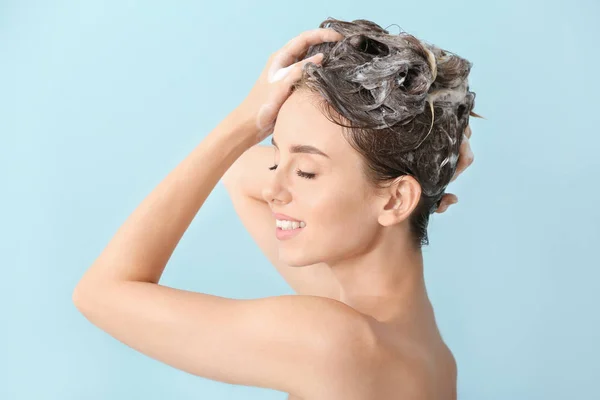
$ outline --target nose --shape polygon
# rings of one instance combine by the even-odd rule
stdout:
[[[291,201],[291,193],[287,187],[287,183],[283,175],[283,170],[278,167],[272,177],[268,180],[266,185],[262,191],[262,196],[265,201],[270,204],[276,203],[279,204],[285,204]]]

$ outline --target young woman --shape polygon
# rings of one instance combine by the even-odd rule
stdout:
[[[469,91],[467,77],[472,65],[466,60],[404,34],[393,35],[366,19],[348,22],[328,18],[318,28],[295,37],[271,56],[250,94],[155,189],[131,215],[79,283],[72,296],[79,310],[93,323],[132,348],[189,373],[223,382],[269,388],[290,393],[289,399],[456,399],[456,362],[438,331],[424,282],[421,246],[428,243],[426,229],[430,214],[444,211],[457,197],[444,192],[447,185],[474,160],[469,144],[468,120],[474,106],[474,93]],[[223,180],[235,208],[254,240],[299,295],[240,300],[175,289],[157,283],[179,240],[218,181]],[[272,134],[272,147],[258,144]]]

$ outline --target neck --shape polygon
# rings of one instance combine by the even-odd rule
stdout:
[[[380,243],[373,249],[353,258],[330,264],[331,269],[340,284],[340,290],[339,301],[349,305],[361,313],[369,315],[379,321],[384,322],[399,321],[406,322],[413,318],[422,318],[432,312],[432,307],[427,294],[423,273],[423,259],[421,250],[412,248],[407,240],[403,246],[396,235],[396,240],[391,240],[388,244]]]

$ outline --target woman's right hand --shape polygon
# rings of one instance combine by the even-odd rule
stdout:
[[[248,95],[240,105],[235,109],[238,116],[254,123],[255,144],[259,143],[271,134],[280,108],[291,93],[291,86],[301,78],[303,65],[309,62],[319,64],[322,60],[324,54],[320,53],[306,59],[298,61],[305,56],[310,46],[324,42],[340,41],[344,36],[330,28],[318,28],[304,32],[290,40],[284,47],[272,54],[258,79]]]

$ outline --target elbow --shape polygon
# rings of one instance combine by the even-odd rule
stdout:
[[[231,189],[234,184],[235,173],[235,171],[232,165],[226,172],[223,176],[222,175],[221,181],[225,187],[228,191]]]
[[[75,288],[72,293],[72,301],[73,303],[77,309],[82,309],[84,290],[79,283]]]
[[[85,284],[80,281],[75,288],[72,293],[72,301],[78,310],[82,311],[86,305],[90,303],[90,299],[93,293],[97,293],[97,290],[93,288],[88,284]]]

